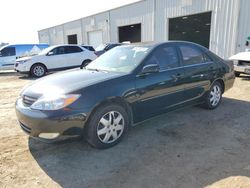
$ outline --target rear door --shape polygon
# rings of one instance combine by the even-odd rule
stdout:
[[[148,57],[145,61],[144,65],[154,64],[158,64],[161,70],[157,73],[154,73],[142,76],[137,76],[136,81],[136,86],[138,91],[139,99],[136,105],[136,119],[139,121],[148,117],[150,117],[178,104],[182,102],[183,100],[184,83],[183,79],[184,75],[184,71],[181,65],[176,48],[173,44],[165,44],[157,47]]]
[[[191,100],[198,98],[203,95],[206,90],[210,87],[211,80],[213,79],[216,74],[217,66],[203,51],[203,50],[196,46],[191,44],[178,44],[180,53],[181,54],[183,66],[185,70],[185,93],[184,97],[186,101]]]
[[[85,59],[85,55],[84,53],[88,50],[84,50],[77,46],[67,46],[65,47],[66,51],[65,57],[66,59],[66,67],[73,67],[71,68],[75,67],[79,67]]]

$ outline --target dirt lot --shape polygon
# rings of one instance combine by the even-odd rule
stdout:
[[[122,187],[141,187],[145,188],[172,187],[194,188],[199,187],[238,187],[250,187],[250,77],[237,78],[233,89],[224,94],[223,102],[217,110],[210,111],[195,107],[184,109],[157,117],[132,128],[128,135],[119,145],[107,150],[97,150],[92,148],[86,143],[79,139],[73,139],[53,144],[45,144],[30,138],[23,133],[17,123],[14,108],[14,102],[21,88],[33,80],[22,77],[18,77],[15,73],[1,72],[0,77],[0,187]]]

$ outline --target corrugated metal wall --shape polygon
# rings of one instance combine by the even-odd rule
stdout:
[[[230,56],[235,53],[236,42],[237,34],[238,16],[239,12],[239,0],[156,0],[156,29],[155,40],[157,41],[168,40],[168,19],[171,18],[194,14],[203,12],[212,11],[211,29],[210,38],[210,49],[214,52],[222,57],[226,58]]]
[[[238,52],[245,51],[246,47],[245,44],[247,37],[250,37],[250,1],[248,0],[241,0],[241,2],[239,14],[239,20],[238,29],[237,42],[236,51]]]
[[[250,15],[249,10],[250,4],[250,0],[145,0],[115,9],[67,23],[62,25],[39,31],[39,36],[40,42],[54,44],[67,43],[67,35],[73,34],[77,34],[79,44],[88,44],[88,32],[92,31],[101,30],[103,34],[103,42],[118,42],[118,27],[132,24],[141,23],[142,29],[142,42],[151,41],[161,41],[168,40],[168,22],[169,18],[177,17],[211,11],[212,13],[210,41],[210,49],[214,52],[222,57],[227,58],[237,51],[241,51],[245,42],[247,35],[250,35],[249,19]]]
[[[105,43],[110,41],[109,30],[109,12],[102,12],[104,13],[97,14],[93,16],[87,17],[82,19],[82,34],[83,38],[82,43],[84,44],[88,44],[88,32],[100,30],[102,31],[102,36],[104,44]]]
[[[147,0],[136,3],[116,9],[110,11],[110,23],[111,31],[110,29],[111,41],[113,42],[117,42],[118,40],[118,27],[120,26],[124,26],[134,24],[141,23],[141,36],[142,42],[151,41],[155,40],[154,39],[154,19],[153,21],[154,15],[154,0]]]

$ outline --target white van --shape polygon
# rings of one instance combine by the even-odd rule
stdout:
[[[13,45],[7,45],[0,48],[0,70],[10,70],[14,69],[14,65],[16,61],[16,59],[23,57],[36,55],[49,46],[48,44],[15,44]]]

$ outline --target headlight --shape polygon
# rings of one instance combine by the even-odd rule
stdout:
[[[236,65],[238,65],[238,60],[233,60],[233,64]]]
[[[40,110],[56,110],[61,109],[68,106],[77,100],[80,96],[81,95],[68,94],[70,95],[49,96],[44,96],[40,98],[34,103],[31,105],[31,109]]]

